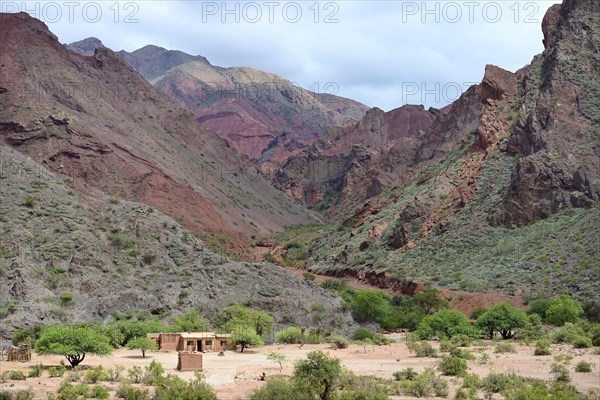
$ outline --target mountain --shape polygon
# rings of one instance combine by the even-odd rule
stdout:
[[[201,125],[223,137],[234,147],[251,159],[261,171],[269,173],[291,155],[295,154],[314,141],[331,127],[351,124],[362,118],[368,107],[355,101],[327,93],[336,90],[334,84],[326,85],[319,91],[313,92],[302,88],[280,76],[246,67],[223,68],[211,65],[205,58],[150,45],[130,53],[123,51],[117,53],[139,72],[158,89],[193,112]],[[68,45],[74,48],[80,47],[78,42]]]
[[[116,54],[106,47],[98,47],[93,56],[83,56],[62,46],[44,24],[23,13],[2,15],[4,28],[0,34],[3,47],[0,57],[2,67],[0,129],[2,140],[51,170],[69,177],[70,185],[78,191],[85,183],[115,197],[138,201],[149,205],[173,217],[183,225],[199,234],[222,235],[243,240],[249,236],[283,229],[287,225],[316,221],[316,217],[276,190],[264,178],[249,170],[247,157],[241,155],[223,139],[201,127],[191,113],[158,91]]]
[[[212,319],[220,309],[233,302],[274,313],[277,324],[290,323],[313,325],[318,319],[322,325],[348,333],[354,324],[348,311],[343,310],[341,300],[323,289],[272,264],[231,262],[222,255],[211,251],[189,231],[174,220],[151,207],[140,203],[116,199],[87,184],[78,192],[73,191],[64,175],[52,172],[31,158],[4,144],[0,144],[1,167],[0,174],[0,227],[3,233],[0,242],[0,340],[8,340],[14,329],[37,324],[84,322],[109,319],[113,313],[139,312],[168,318],[194,307],[202,307],[204,315]]]
[[[482,292],[497,291],[525,297],[568,292],[583,300],[597,299],[600,292],[600,55],[600,5],[594,0],[567,0],[549,9],[543,21],[545,51],[516,74],[491,65],[487,65],[481,84],[473,86],[448,108],[437,114],[428,128],[417,134],[409,134],[378,154],[365,145],[349,147],[352,143],[327,142],[322,150],[315,145],[287,162],[275,175],[281,187],[310,205],[310,185],[327,194],[317,204],[325,204],[331,219],[340,223],[339,228],[312,243],[308,250],[310,271],[339,276],[377,276],[380,286],[391,287],[398,281],[419,282],[448,288]],[[370,112],[362,123],[352,128],[366,134],[390,117],[380,112]],[[305,181],[303,176],[309,166],[338,183],[339,189],[322,180]],[[326,155],[326,148],[345,149],[338,154]],[[323,165],[338,162],[343,166],[337,171]],[[340,138],[350,134],[343,130]]]

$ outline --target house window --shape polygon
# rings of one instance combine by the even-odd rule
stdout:
[[[226,341],[220,341],[220,345],[223,347],[224,347],[228,346],[228,342]]]
[[[206,345],[208,346],[212,346],[213,342],[212,344],[212,340],[206,340]]]
[[[187,346],[194,346],[195,342],[194,344],[194,341],[189,341],[188,339],[187,344]]]

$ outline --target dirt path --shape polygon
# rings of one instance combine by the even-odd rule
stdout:
[[[342,350],[330,350],[327,345],[306,345],[302,350],[296,345],[276,345],[247,350],[243,353],[227,352],[225,357],[220,357],[215,353],[204,353],[203,360],[207,382],[213,386],[220,400],[230,400],[245,399],[251,391],[264,383],[256,379],[263,371],[269,376],[279,373],[279,366],[265,357],[270,352],[284,353],[289,360],[284,367],[282,373],[291,375],[294,361],[305,357],[309,351],[323,350],[340,359],[344,365],[355,373],[361,375],[371,375],[383,378],[392,378],[393,372],[409,367],[421,371],[427,367],[438,365],[440,359],[424,358],[417,358],[411,355],[404,343],[395,343],[389,346],[376,347],[370,346],[365,349],[361,346],[354,345]],[[554,361],[552,356],[533,356],[533,346],[515,346],[519,352],[515,354],[493,354],[493,344],[488,341],[484,347],[471,349],[475,354],[488,353],[492,359],[484,365],[469,360],[469,371],[485,377],[490,371],[499,372],[507,372],[511,370],[528,377],[543,379],[551,378],[550,371],[551,365]],[[122,365],[129,369],[133,365],[144,367],[154,360],[161,362],[168,373],[172,373],[187,379],[193,376],[192,372],[176,372],[177,352],[154,352],[144,359],[137,352],[121,349],[114,352],[111,358],[87,357],[83,365],[87,368],[102,364],[106,368]],[[575,356],[568,366],[574,384],[582,391],[600,387],[600,356],[590,354],[590,350],[574,350],[568,346],[553,346],[553,355],[570,353]],[[48,393],[54,392],[62,380],[61,378],[48,378],[46,372],[42,378],[30,378],[25,381],[11,381],[0,385],[0,391],[5,390],[14,391],[32,386],[36,393],[35,399],[46,399]],[[46,367],[60,364],[61,357],[43,357],[35,355],[30,363],[0,363],[0,373],[9,370],[17,370],[28,371],[34,364],[43,363]],[[580,360],[585,360],[593,364],[593,373],[576,373],[573,368]],[[117,384],[103,383],[114,394]],[[456,382],[450,385],[456,388]]]

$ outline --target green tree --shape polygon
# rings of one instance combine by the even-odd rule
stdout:
[[[539,315],[543,320],[547,310],[552,303],[552,300],[546,297],[541,297],[531,301],[529,307],[528,314],[535,314]]]
[[[479,317],[476,322],[477,326],[486,332],[491,337],[493,337],[495,332],[499,333],[503,339],[508,339],[513,337],[516,329],[523,328],[529,323],[529,319],[526,313],[520,309],[506,302],[502,302],[494,306]]]
[[[109,343],[108,339],[93,328],[82,326],[66,326],[56,325],[45,328],[42,332],[41,336],[37,341],[35,347],[36,352],[42,355],[64,355],[72,367],[79,365],[84,359],[87,354],[92,354],[100,356],[108,355],[112,352],[112,348]]]
[[[237,304],[231,304],[218,312],[215,322],[216,326],[225,331],[229,332],[237,330],[240,327],[253,327],[255,332],[260,336],[271,332],[274,322],[273,316],[265,312],[256,310]]]
[[[431,314],[436,311],[449,307],[449,302],[441,296],[440,292],[435,288],[428,288],[412,297],[415,304],[421,307],[426,314]]]
[[[584,312],[578,301],[565,294],[563,294],[554,299],[546,311],[546,322],[556,326],[561,326],[568,322],[576,323]]]
[[[367,320],[377,321],[381,320],[384,315],[389,302],[388,298],[380,291],[372,290],[363,290],[361,291],[357,291],[352,300],[352,307],[358,320],[363,321],[369,321]]]
[[[150,351],[157,350],[156,342],[152,340],[145,336],[141,336],[133,338],[127,342],[126,347],[131,350],[141,350],[143,359],[145,357],[146,351]]]
[[[422,322],[419,325],[416,331],[417,336],[422,339],[429,339],[433,337],[444,338],[450,338],[457,335],[466,335],[470,337],[478,337],[480,332],[470,324],[468,319],[462,312],[451,310],[443,309],[435,313],[424,318]]]
[[[246,347],[250,345],[263,345],[264,343],[263,338],[259,335],[255,331],[253,326],[238,326],[233,332],[233,337],[236,344],[241,346],[240,352],[244,353],[243,352]]]
[[[331,357],[321,351],[313,351],[308,353],[306,359],[300,360],[296,363],[294,371],[294,379],[314,391],[318,395],[321,400],[330,400],[336,383],[340,376],[342,368],[339,359]]]
[[[278,364],[280,368],[280,372],[282,371],[283,365],[286,361],[287,360],[287,356],[285,354],[273,352],[271,352],[267,354],[267,360],[273,361],[277,363],[279,363]]]
[[[176,331],[183,332],[201,332],[208,331],[210,328],[208,323],[199,310],[195,309],[191,309],[179,316],[173,318],[171,322],[173,327]]]

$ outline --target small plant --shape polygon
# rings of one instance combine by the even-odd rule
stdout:
[[[335,349],[343,349],[347,348],[349,344],[347,339],[343,337],[338,335],[332,335],[328,338],[327,342],[331,343],[331,347]]]
[[[416,357],[429,357],[433,358],[437,357],[437,352],[428,342],[424,341],[420,341],[409,340],[407,343],[407,347],[410,351],[414,353]]]
[[[303,274],[303,278],[307,281],[311,281],[311,282],[315,281],[316,277],[315,275],[309,272],[304,272]]]
[[[90,383],[94,384],[98,382],[108,380],[108,376],[101,365],[100,365],[92,369],[88,370],[87,370],[84,376],[83,381],[86,383]]]
[[[66,370],[67,369],[63,366],[58,366],[60,367],[50,367],[48,370],[49,376],[52,377],[62,377],[64,374]]]
[[[551,371],[552,375],[554,375],[554,378],[557,382],[568,383],[571,381],[570,375],[568,370],[564,365],[558,364],[552,364]]]
[[[26,377],[24,373],[20,371],[18,371],[10,370],[12,371],[8,371],[2,375],[8,380],[26,380]]]
[[[121,384],[116,391],[116,397],[121,399],[130,400],[143,400],[150,399],[149,391],[146,389],[137,388],[132,386],[128,384]]]
[[[127,371],[128,377],[130,382],[136,384],[140,383],[142,378],[143,372],[140,366],[133,366]]]
[[[500,343],[495,346],[494,354],[495,353],[516,353],[516,350],[512,344],[504,343]]]
[[[592,367],[591,363],[585,361],[581,361],[575,365],[575,372],[588,373],[592,372]]]
[[[63,306],[67,306],[72,305],[74,301],[74,297],[73,293],[66,291],[64,291],[59,294],[59,300],[61,305]]]
[[[481,365],[485,365],[489,362],[491,358],[489,354],[485,352],[483,353],[482,353],[478,361]]]
[[[97,385],[99,386],[94,386],[91,391],[91,397],[97,399],[107,399],[111,396],[110,395],[108,391],[105,387],[101,386]]]
[[[439,368],[441,372],[445,375],[454,376],[462,376],[466,373],[467,369],[467,364],[465,360],[461,358],[453,356],[444,357],[438,368]]]
[[[106,371],[108,376],[108,380],[111,382],[116,382],[120,380],[122,374],[125,369],[125,367],[121,365],[117,365],[113,368],[110,368]]]
[[[43,372],[44,368],[43,364],[40,363],[33,366],[31,370],[28,373],[27,377],[32,378],[36,378],[41,376]]]
[[[472,340],[469,336],[460,334],[462,335],[457,335],[452,337],[450,340],[453,345],[460,347],[468,347],[472,344]]]
[[[539,356],[551,355],[550,344],[547,340],[543,339],[541,339],[537,341],[536,346],[534,351],[534,355]]]
[[[22,205],[29,208],[33,208],[35,205],[37,201],[36,197],[32,195],[28,195],[24,197]]]
[[[415,379],[419,374],[414,369],[409,367],[403,370],[397,371],[393,373],[393,376],[395,380],[400,381],[411,381]]]
[[[282,372],[283,366],[287,359],[287,356],[283,354],[279,353],[272,352],[267,354],[267,360],[273,361],[277,363],[278,364],[280,369],[280,373]]]

